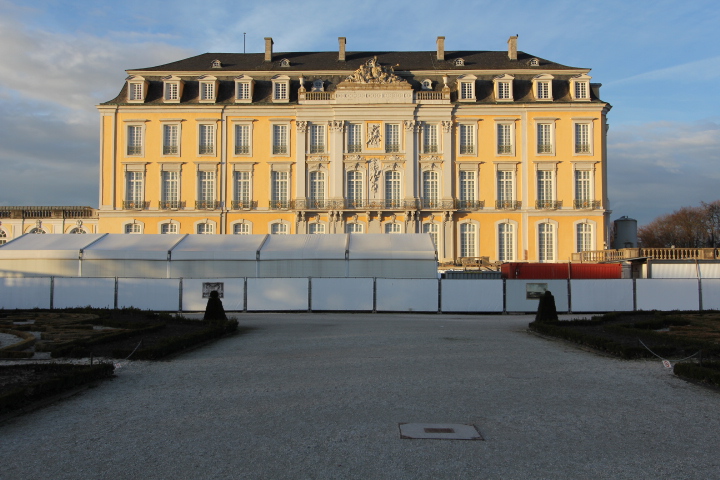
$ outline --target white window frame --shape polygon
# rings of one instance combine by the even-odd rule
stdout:
[[[181,164],[175,165],[161,165],[160,180],[160,209],[179,209],[181,206]]]
[[[126,157],[145,157],[145,122],[125,122],[126,147],[124,152]]]
[[[7,243],[9,236],[5,230],[1,228],[0,229],[0,245],[5,245],[3,244]]]
[[[361,153],[363,149],[363,125],[360,123],[348,123],[346,130],[346,153]]]
[[[571,99],[574,101],[591,101],[590,84],[591,77],[585,73],[574,76],[570,80],[570,89]]]
[[[274,221],[269,224],[268,233],[275,235],[290,235],[290,227],[286,221],[278,220],[279,221]]]
[[[272,87],[272,91],[271,98],[273,103],[289,103],[290,91],[290,78],[285,75],[276,75],[271,79]]]
[[[325,171],[317,169],[314,169],[307,172],[307,187],[308,201],[311,208],[324,208],[327,195],[327,175]]]
[[[574,156],[590,156],[594,155],[594,123],[592,119],[573,119],[572,142],[572,150]],[[587,144],[583,144],[580,138],[582,129],[586,130],[585,133]]]
[[[464,168],[460,165],[458,172],[458,199],[460,203],[459,206],[462,209],[474,209],[478,199],[478,195],[479,177],[477,169],[477,165],[473,165],[472,168]]]
[[[232,225],[232,233],[235,235],[252,235],[252,223],[248,221],[242,220],[243,221],[234,222]]]
[[[123,233],[126,234],[142,234],[144,229],[143,228],[144,224],[137,222],[130,222],[123,225]]]
[[[395,221],[389,221],[384,223],[383,228],[383,234],[399,234],[403,233],[402,223]]]
[[[235,103],[252,103],[253,99],[254,91],[254,79],[246,75],[241,75],[234,78],[235,84]]]
[[[495,222],[496,240],[496,255],[497,261],[504,262],[512,262],[516,260],[517,256],[517,242],[518,222],[507,219]],[[505,228],[509,228],[509,231],[501,231]]]
[[[558,233],[558,225],[557,221],[547,220],[536,223],[536,241],[538,262],[543,263],[553,263],[557,262],[557,246],[559,234]],[[550,243],[549,249],[547,243]],[[549,228],[549,230],[544,229]]]
[[[554,77],[549,74],[540,74],[532,78],[532,89],[535,100],[542,102],[548,102],[553,101],[553,91],[552,84]]]
[[[218,87],[219,83],[216,77],[209,75],[207,76],[199,77],[199,103],[214,103],[216,102]]]
[[[385,201],[385,207],[388,208],[398,209],[402,206],[403,186],[403,176],[401,172],[396,170],[387,170],[383,172],[383,197]],[[395,177],[397,178],[388,178],[389,176]]]
[[[327,229],[325,224],[320,222],[311,222],[307,224],[308,228],[308,234],[326,234]]]
[[[232,181],[233,182],[232,193],[233,202],[231,206],[232,206],[234,210],[243,209],[249,209],[253,208],[253,172],[252,165],[237,164],[234,165]]]
[[[365,232],[364,224],[360,222],[348,222],[345,226],[345,233],[350,234],[361,234]]]
[[[499,120],[495,122],[495,152],[496,156],[515,156],[515,120]],[[506,138],[509,144],[504,141]]]
[[[270,146],[271,156],[276,157],[290,157],[290,147],[291,143],[290,134],[290,123],[278,123],[276,122],[271,124]],[[278,142],[281,138],[285,142]]]
[[[399,153],[402,149],[400,124],[396,123],[385,123],[385,136],[384,143],[386,153]]]
[[[203,209],[213,210],[217,208],[218,200],[218,178],[216,165],[198,165],[196,189],[196,199],[200,204],[200,208]]]
[[[458,223],[458,248],[458,257],[463,258],[475,258],[479,257],[479,239],[480,235],[479,228],[479,223],[476,221],[467,221]],[[468,235],[472,238],[467,238]]]
[[[494,84],[494,90],[495,100],[499,102],[510,102],[514,101],[514,91],[513,86],[514,76],[509,74],[504,74],[495,77],[493,80]]]
[[[147,93],[149,82],[144,77],[138,76],[131,76],[127,78],[128,87],[127,92],[127,103],[144,103]]]
[[[288,167],[287,169],[272,169],[270,176],[270,206],[271,210],[280,210],[289,208],[289,202],[291,191],[291,173]]]
[[[181,154],[181,138],[182,126],[181,122],[173,120],[173,121],[161,121],[161,133],[162,137],[161,156],[166,157],[179,157]],[[168,142],[168,132],[171,127],[175,129],[174,145],[169,144],[173,142]]]
[[[476,90],[475,86],[477,78],[475,75],[468,74],[460,76],[457,80],[458,84],[458,102],[476,102]]]
[[[596,250],[595,245],[595,238],[596,226],[595,222],[587,220],[582,220],[574,223],[575,242],[575,252],[579,253],[583,251],[591,251]],[[585,240],[581,239],[581,235],[586,235],[589,237]],[[581,232],[581,228],[585,229],[586,228],[590,230]],[[586,243],[587,248],[583,248],[582,243]]]
[[[442,153],[441,141],[440,125],[437,123],[424,122],[422,132],[422,150],[424,154]]]
[[[551,164],[547,165],[543,164],[536,164],[536,180],[535,184],[536,188],[536,208],[541,209],[553,209],[556,201],[556,179],[555,164]]]
[[[320,123],[310,123],[307,130],[308,140],[308,154],[322,154],[326,153],[328,149],[327,140],[327,125]]]
[[[195,233],[198,234],[212,235],[215,234],[215,226],[213,222],[207,222],[201,221],[203,222],[197,222],[195,226]]]
[[[345,197],[346,205],[350,208],[358,208],[362,206],[365,199],[365,174],[360,170],[347,170],[345,176],[345,190],[346,194]],[[358,178],[349,178],[352,177],[360,177]]]
[[[179,226],[177,223],[171,222],[164,222],[160,224],[160,234],[179,234]]]
[[[233,139],[234,145],[233,152],[233,156],[240,157],[249,157],[253,156],[253,121],[232,121],[233,129]],[[246,143],[244,146],[241,140],[240,142],[239,134],[241,130],[245,130],[246,136]]]
[[[421,186],[422,204],[423,208],[438,208],[442,202],[440,201],[441,195],[441,174],[436,170],[429,169],[421,171]]]
[[[499,209],[504,210],[510,210],[515,209],[516,201],[517,180],[516,167],[515,165],[497,165],[495,174],[496,204],[500,204]]]
[[[124,186],[125,184],[124,201],[127,204],[135,204],[135,207],[131,207],[130,209],[145,209],[145,186],[146,174],[144,165],[126,165],[125,170]]]
[[[170,75],[162,78],[163,82],[163,103],[174,104],[180,103],[182,97],[184,84],[181,78],[174,75]]]
[[[477,137],[477,123],[460,123],[457,128],[458,144],[458,155],[465,156],[478,156]]]
[[[436,251],[443,251],[440,247],[441,236],[440,233],[442,231],[441,224],[433,221],[422,223],[421,230],[422,233],[430,235],[434,244]]]
[[[218,134],[217,122],[204,121],[199,123],[197,129],[197,148],[198,156],[217,156],[217,132]],[[210,144],[206,143],[210,139]]]
[[[594,164],[576,164],[573,173],[573,205],[575,209],[588,209],[592,208],[595,196],[594,195]],[[587,184],[587,188],[580,188],[580,181]],[[581,171],[583,174],[587,174],[587,179],[580,178]],[[581,191],[586,189],[586,192]]]

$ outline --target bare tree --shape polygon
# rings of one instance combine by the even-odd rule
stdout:
[[[703,205],[702,207],[684,207],[674,212],[660,216],[647,225],[638,229],[638,237],[642,247],[652,247],[665,248],[674,247],[699,248],[707,246],[709,242],[709,225],[707,208]],[[713,202],[717,207],[720,215],[720,203]]]

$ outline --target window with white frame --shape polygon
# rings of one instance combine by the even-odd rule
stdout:
[[[394,153],[400,151],[400,125],[396,124],[386,123],[385,126],[385,151],[388,153]]]
[[[363,177],[362,172],[355,170],[346,172],[346,200],[347,208],[359,208],[363,206],[363,196],[364,192],[363,185]]]
[[[271,202],[270,207],[273,209],[284,209],[288,208],[289,180],[289,172],[285,171],[271,171]]]
[[[287,103],[289,100],[289,78],[285,75],[277,75],[272,78],[272,98],[273,102],[278,103]]]
[[[592,154],[591,135],[590,133],[591,129],[591,123],[574,123],[574,154]]]
[[[308,176],[309,188],[309,204],[310,208],[324,208],[325,204],[325,173],[320,171],[311,171]]]
[[[126,178],[125,201],[124,209],[141,209],[145,208],[144,203],[144,171],[126,171],[125,174]]]
[[[390,222],[385,224],[384,232],[387,234],[398,234],[402,233],[401,230],[401,226],[399,223],[391,222]]]
[[[549,74],[541,74],[535,76],[532,80],[533,89],[535,100],[540,101],[550,101],[553,99],[552,86],[552,81],[554,77]]]
[[[591,77],[586,74],[582,74],[574,76],[570,80],[570,85],[571,99],[576,100],[585,101],[590,100],[590,81]]]
[[[216,209],[216,196],[215,192],[216,182],[216,171],[198,171],[198,194],[197,209]]]
[[[550,223],[538,223],[538,262],[555,262],[555,225]]]
[[[287,235],[288,233],[288,228],[287,224],[281,223],[277,222],[279,223],[272,223],[271,225],[270,232],[271,234],[280,235]]]
[[[247,155],[251,153],[251,139],[250,132],[251,128],[249,124],[235,124],[235,155]]]
[[[345,229],[345,233],[352,234],[359,234],[363,233],[363,226],[361,223],[357,223],[351,222],[353,223],[347,223]]]
[[[510,262],[515,260],[515,226],[511,223],[498,223],[498,261],[505,262]]]
[[[180,171],[161,171],[161,203],[160,207],[163,209],[176,209],[180,208]]]
[[[308,233],[311,234],[325,234],[325,225],[320,223],[309,223],[308,226]]]
[[[460,170],[459,175],[459,199],[460,203],[459,208],[466,209],[476,207],[477,194],[476,185],[476,171]]]
[[[476,154],[476,129],[475,125],[463,124],[459,124],[459,153],[462,155],[472,155]]]
[[[433,124],[425,123],[423,129],[423,153],[439,153],[438,132],[438,124]]]
[[[251,171],[234,171],[234,186],[233,209],[246,209],[251,208]]]
[[[458,100],[461,101],[475,101],[475,85],[476,77],[473,75],[464,75],[458,78],[458,93],[459,91]]]
[[[594,250],[593,245],[593,226],[589,223],[582,222],[576,224],[576,251],[578,252],[589,251]]]
[[[214,79],[211,81],[201,81],[199,85],[200,89],[200,102],[214,102],[216,93],[216,82]]]
[[[459,234],[460,249],[460,257],[477,257],[477,252],[476,248],[477,242],[477,226],[472,223],[463,223],[459,225],[460,235]]]
[[[161,224],[161,229],[160,233],[163,234],[178,234],[178,225],[174,223],[165,223]]]
[[[208,223],[198,223],[196,229],[196,233],[199,234],[204,234],[208,235],[210,234],[214,234],[214,224]]]
[[[545,169],[540,169],[536,172],[537,182],[537,203],[536,208],[541,209],[548,209],[555,208],[554,195],[554,171]]]
[[[494,78],[495,97],[497,101],[512,101],[514,93],[513,92],[513,84],[514,76],[507,74],[505,74]]]
[[[252,77],[242,75],[235,78],[235,103],[251,103],[252,99],[254,82]]]
[[[586,82],[575,82],[575,95],[576,99],[584,99],[588,98],[588,86]]]
[[[143,156],[143,133],[144,125],[127,125],[127,148],[126,152],[127,156]]]
[[[174,156],[179,155],[179,136],[180,126],[177,124],[163,124],[162,128],[163,130],[163,155],[170,155]]]
[[[516,207],[515,203],[514,182],[515,172],[511,170],[497,170],[497,209],[515,209]]]
[[[514,123],[497,123],[496,127],[497,143],[497,155],[513,155],[514,149]]]
[[[284,124],[274,124],[272,127],[272,151],[273,155],[289,155],[288,142],[288,126]]]
[[[421,82],[421,89],[427,91],[433,90],[432,89],[432,80],[428,79],[426,79]]]
[[[310,142],[310,147],[309,149],[310,153],[325,153],[326,149],[326,126],[321,124],[311,124],[309,130]]]
[[[132,83],[129,85],[130,91],[129,100],[134,101],[143,100],[143,83]]]
[[[347,153],[358,153],[362,151],[362,124],[347,124]]]
[[[200,155],[214,155],[215,151],[215,125],[211,124],[199,124],[199,130],[198,153]]]
[[[132,76],[127,78],[128,84],[128,90],[127,96],[128,102],[133,103],[139,103],[144,102],[146,92],[148,83],[143,77],[139,76]]]
[[[592,185],[592,170],[588,169],[576,169],[574,173],[574,207],[577,209],[588,209],[594,207]]]
[[[401,204],[401,179],[399,171],[387,171],[385,174],[385,200],[386,208],[400,208]]]
[[[431,236],[434,246],[438,249],[439,243],[439,225],[435,223],[422,223],[422,232]]]
[[[0,245],[7,243],[8,234],[2,229],[0,229]]]
[[[141,232],[141,225],[136,223],[125,224],[124,234],[140,234]]]
[[[175,100],[179,100],[179,84],[174,82],[165,82],[164,87],[165,87],[164,98],[167,101]]]
[[[422,199],[424,208],[436,208],[440,206],[439,195],[439,177],[438,172],[429,170],[422,172]]]
[[[553,134],[554,124],[550,123],[537,123],[537,154],[550,154],[554,153],[554,147]]]
[[[233,226],[233,234],[240,235],[249,235],[250,233],[250,225],[246,223],[235,223]]]

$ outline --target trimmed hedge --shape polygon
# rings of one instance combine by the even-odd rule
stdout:
[[[134,337],[140,335],[157,331],[165,328],[166,324],[163,323],[141,328],[116,332],[110,332],[107,334],[88,339],[79,339],[64,343],[52,349],[51,354],[52,358],[62,357],[83,358],[88,351],[86,347]]]
[[[630,346],[618,343],[612,340],[576,331],[570,328],[566,328],[569,322],[533,322],[528,325],[530,329],[539,333],[567,340],[615,355],[625,359],[629,359],[642,358],[652,356],[646,349],[641,346]],[[587,321],[575,321],[578,322],[589,322]]]
[[[32,365],[37,372],[41,371],[54,373],[54,377],[22,387],[15,388],[0,394],[0,413],[22,408],[33,402],[39,401],[79,386],[101,379],[112,377],[115,367],[109,363],[101,363],[92,366],[84,365],[60,364],[38,364]]]
[[[677,376],[719,387],[720,387],[720,362],[708,362],[703,364],[689,363],[676,363],[673,370]]]

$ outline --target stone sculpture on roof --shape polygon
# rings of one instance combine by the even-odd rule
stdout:
[[[345,78],[347,82],[367,84],[389,84],[408,83],[394,73],[392,66],[383,66],[378,63],[377,56],[374,56],[351,75]]]

